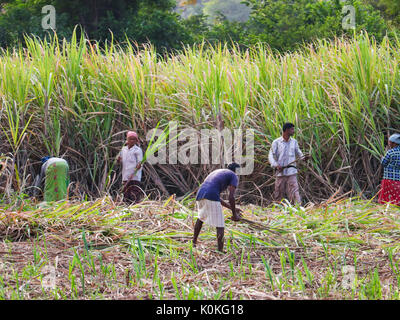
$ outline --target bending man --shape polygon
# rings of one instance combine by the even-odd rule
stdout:
[[[238,183],[238,177],[235,172],[240,166],[235,163],[228,165],[228,169],[218,169],[210,173],[206,178],[198,191],[196,198],[198,210],[198,219],[196,222],[194,229],[193,245],[196,246],[198,236],[202,227],[203,223],[216,227],[218,250],[223,252],[224,238],[224,218],[222,208],[224,206],[232,211],[232,218],[235,222],[240,220],[239,214],[239,209],[236,209],[234,196]],[[220,198],[220,193],[227,189],[229,190],[229,204]]]

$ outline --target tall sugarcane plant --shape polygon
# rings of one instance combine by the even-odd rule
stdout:
[[[278,54],[261,44],[244,50],[220,45],[212,47],[204,43],[187,48],[168,56],[161,56],[149,45],[141,46],[129,42],[123,47],[113,43],[102,46],[74,33],[70,42],[63,39],[40,40],[32,37],[26,37],[26,49],[3,50],[0,55],[0,97],[3,110],[0,114],[1,136],[5,153],[15,151],[13,123],[19,122],[18,135],[25,134],[27,157],[36,161],[45,153],[68,157],[73,167],[72,180],[79,181],[85,192],[95,195],[103,192],[108,184],[115,153],[119,147],[114,139],[121,131],[135,127],[141,137],[159,122],[177,121],[182,126],[196,129],[213,128],[216,115],[220,114],[227,129],[253,129],[255,133],[255,161],[259,167],[249,179],[258,185],[262,184],[262,173],[272,174],[268,164],[268,153],[272,140],[280,136],[282,123],[289,121],[296,124],[296,137],[302,149],[313,156],[308,169],[304,173],[306,180],[331,186],[328,190],[342,188],[350,190],[358,184],[373,194],[380,181],[379,160],[384,152],[385,136],[397,130],[400,111],[399,41],[386,39],[379,43],[364,34],[352,40],[338,39],[332,42],[317,40],[314,44],[292,53]],[[184,176],[196,182],[202,175],[201,170],[208,171],[209,167],[201,166],[187,170],[186,166],[178,167]],[[148,156],[157,148],[153,144],[148,150]],[[311,193],[320,194],[322,189],[316,187]],[[7,110],[12,110],[13,122],[9,124],[10,114]]]

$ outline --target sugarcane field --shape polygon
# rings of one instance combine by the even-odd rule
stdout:
[[[173,1],[91,1],[90,9],[62,1],[0,1],[0,300],[205,300],[209,301],[286,300],[400,300],[400,7],[396,1],[277,1],[233,0]],[[191,312],[164,306],[152,313],[188,317]],[[228,315],[243,314],[242,305],[228,310]],[[316,18],[304,8],[319,12]]]

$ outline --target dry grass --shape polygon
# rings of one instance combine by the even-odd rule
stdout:
[[[200,235],[198,248],[192,248],[194,201],[177,202],[172,199],[165,202],[145,202],[138,206],[122,207],[105,198],[95,202],[58,204],[48,207],[27,203],[0,208],[0,256],[0,298],[7,299],[399,299],[400,270],[398,266],[400,238],[398,208],[382,206],[362,201],[349,200],[305,209],[282,205],[265,208],[246,205],[244,217],[257,223],[235,223],[229,219],[230,213],[226,211],[225,255],[216,251],[215,229],[204,227]],[[343,270],[344,266],[356,268],[354,282],[346,286]],[[46,285],[51,269],[56,276],[55,287]]]

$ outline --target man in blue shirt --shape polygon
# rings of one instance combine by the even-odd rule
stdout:
[[[223,252],[224,234],[224,218],[222,210],[222,205],[232,211],[232,220],[236,221],[240,220],[239,214],[240,210],[235,207],[234,193],[238,185],[238,178],[235,172],[240,166],[235,163],[231,163],[227,169],[218,169],[210,173],[206,178],[197,193],[196,200],[199,214],[194,229],[193,245],[196,246],[198,236],[204,222],[212,226],[216,227],[217,233],[218,250]],[[227,189],[229,190],[229,204],[220,198],[220,193]]]

